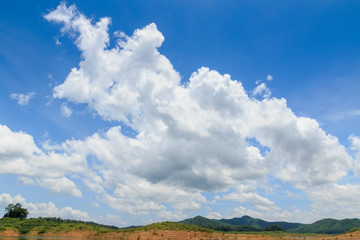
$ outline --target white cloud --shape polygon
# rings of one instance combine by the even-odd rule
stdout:
[[[266,80],[270,81],[273,80],[273,76],[269,74],[266,76]]]
[[[63,31],[71,35],[82,54],[82,59],[78,67],[73,68],[64,82],[54,88],[53,97],[75,103],[84,103],[105,120],[111,120],[124,123],[139,133],[133,138],[122,134],[121,127],[113,127],[104,132],[98,132],[84,139],[67,141],[54,147],[47,143],[42,151],[35,145],[31,135],[19,132],[13,132],[5,126],[0,126],[0,142],[4,142],[4,146],[0,146],[1,172],[20,175],[25,183],[49,187],[42,184],[49,179],[53,181],[61,180],[50,189],[55,192],[77,196],[82,195],[71,176],[76,175],[83,184],[98,195],[98,200],[120,211],[132,214],[146,214],[156,212],[159,217],[167,218],[173,214],[201,209],[206,200],[202,192],[226,191],[234,187],[235,193],[222,196],[226,199],[252,203],[260,212],[239,208],[234,213],[246,212],[259,215],[262,211],[268,216],[289,216],[288,212],[280,210],[271,200],[257,194],[257,184],[245,190],[236,187],[246,182],[263,180],[269,175],[305,191],[320,186],[332,186],[345,176],[352,165],[352,159],[337,138],[323,131],[315,120],[296,116],[287,105],[286,100],[270,97],[270,91],[263,82],[251,93],[265,97],[260,100],[249,96],[240,82],[234,80],[227,74],[222,75],[216,71],[203,67],[194,72],[185,86],[180,84],[180,76],[174,69],[169,60],[157,51],[165,39],[153,23],[141,29],[135,30],[132,36],[119,35],[120,39],[114,48],[109,48],[108,26],[110,19],[106,17],[95,23],[79,12],[74,5],[68,7],[63,3],[44,17],[48,20],[64,24]],[[255,139],[256,145],[247,139]],[[24,141],[20,146],[17,141]],[[261,151],[262,147],[270,150]]]
[[[65,118],[69,118],[72,114],[72,109],[69,107],[64,103],[61,105],[61,112],[62,116],[67,117]]]
[[[61,44],[61,43],[58,38],[55,38],[55,45],[56,45],[60,46]]]
[[[122,201],[124,200],[123,198],[119,198],[113,197],[109,195],[103,195],[101,201],[102,201],[107,204],[114,209],[115,209],[121,212],[124,212],[135,215],[144,215],[165,210],[166,208],[165,206],[161,204],[157,204],[156,202],[149,200],[143,200],[139,198],[131,198],[127,201]]]
[[[69,195],[76,197],[81,197],[82,195],[81,191],[79,190],[74,182],[69,179],[65,177],[57,178],[39,178],[41,179],[36,178],[20,177],[20,180],[24,183],[30,185],[37,185],[42,187],[51,191],[58,194]]]
[[[23,94],[12,93],[10,96],[12,99],[16,100],[19,105],[24,106],[29,104],[29,101],[37,94],[34,92],[29,92],[31,93]]]
[[[360,213],[360,205],[357,200],[360,196],[360,184],[346,184],[342,185],[335,183],[333,184],[328,184],[320,186],[315,186],[311,188],[307,188],[305,192],[310,203],[308,209],[303,209],[301,210],[295,207],[288,210],[267,208],[254,210],[246,208],[242,206],[236,207],[218,217],[219,218],[230,218],[244,215],[248,215],[253,217],[260,218],[270,221],[277,221],[281,220],[284,221],[308,223],[312,223],[321,219],[326,218],[344,219],[347,218],[357,218]]]
[[[276,210],[280,210],[280,208],[275,206],[275,203],[264,197],[254,192],[234,192],[220,196],[216,196],[215,200],[228,200],[236,202],[244,203],[248,202],[253,204],[256,208],[263,211]]]
[[[360,138],[356,136],[352,135],[349,138],[350,142],[351,140],[351,144],[350,148],[353,152],[355,161],[354,164],[354,173],[356,176],[360,176]]]
[[[299,217],[298,219],[295,213],[296,212],[291,212],[283,210],[274,211],[268,210],[264,210],[256,211],[249,209],[246,208],[242,206],[241,206],[234,208],[231,213],[226,215],[226,218],[231,218],[246,215],[256,218],[260,218],[265,220],[268,221],[280,221],[278,220],[285,221],[292,221],[291,216],[296,216],[296,223],[297,222],[299,222]]]
[[[188,217],[187,216],[181,212],[165,211],[160,211],[157,216],[163,221],[178,221],[183,220]]]
[[[102,224],[104,224],[112,226],[123,227],[128,225],[125,224],[127,224],[122,218],[116,215],[108,214],[104,216],[100,216],[99,219]]]
[[[4,125],[0,125],[0,165],[1,163],[0,173],[15,174],[20,176],[22,181],[27,184],[34,184],[42,186],[50,190],[60,194],[71,195],[79,197],[82,194],[73,181],[64,176],[67,174],[81,173],[86,167],[83,157],[76,153],[71,156],[61,153],[49,152],[45,153],[36,146],[32,137],[28,134],[21,132],[14,132]]]
[[[217,212],[207,212],[206,216],[204,217],[211,219],[219,219],[223,218],[221,214]]]
[[[0,207],[4,207],[12,203],[20,203],[24,207],[28,209],[30,217],[60,217],[66,219],[75,219],[89,221],[94,221],[94,219],[90,217],[88,213],[84,211],[77,210],[67,206],[68,207],[58,208],[53,202],[43,203],[37,203],[27,202],[26,199],[19,194],[13,197],[7,193],[2,193],[0,196]]]
[[[360,204],[358,200],[360,196],[360,184],[346,184],[342,185],[338,184],[329,184],[322,187],[318,187],[306,190],[309,196],[309,199],[311,202],[310,210],[304,215],[312,221],[318,220],[324,217],[330,217],[339,219],[350,218],[357,218],[360,213]]]
[[[254,182],[249,182],[241,184],[234,186],[234,191],[229,192],[227,193],[216,195],[214,199],[216,201],[226,200],[235,202],[236,203],[249,203],[258,210],[262,212],[274,212],[279,211],[282,209],[280,207],[276,206],[276,204],[272,201],[265,197],[257,193],[257,187],[258,183]]]
[[[264,83],[262,83],[256,87],[252,92],[252,96],[257,97],[255,96],[260,96],[264,98],[268,98],[271,97],[271,90],[267,88],[266,84]]]
[[[356,151],[358,151],[359,153],[360,149],[360,138],[356,136],[352,135],[349,138],[349,139],[351,142],[351,150]]]

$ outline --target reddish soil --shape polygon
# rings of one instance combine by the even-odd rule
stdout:
[[[17,236],[19,235],[17,231],[11,230],[4,230],[6,231],[1,231],[0,234],[0,236],[10,237]]]
[[[114,239],[141,240],[212,240],[281,240],[287,239],[292,240],[298,239],[313,240],[356,240],[360,239],[360,231],[356,232],[333,236],[325,235],[321,236],[307,237],[301,236],[300,238],[293,235],[283,236],[260,235],[244,234],[235,234],[213,233],[209,233],[189,231],[178,231],[160,230],[156,231],[152,230],[150,231],[132,233],[126,232],[115,233],[117,232],[110,233],[96,234],[95,232],[87,231],[73,231],[65,233],[47,233],[39,235],[42,237],[62,237],[66,238],[89,239],[93,239],[110,240]],[[11,230],[0,232],[0,236],[19,236],[17,232]],[[27,236],[34,236],[36,235],[30,234]]]

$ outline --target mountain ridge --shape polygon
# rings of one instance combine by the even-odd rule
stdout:
[[[270,222],[257,218],[253,218],[247,215],[243,216],[239,218],[225,219],[220,219],[221,222],[230,224],[235,225],[247,225],[252,227],[264,229],[269,226],[273,225],[277,225],[285,230],[291,229],[292,228],[296,228],[303,224],[299,223],[294,223],[283,221],[278,221]]]
[[[295,233],[317,233],[336,234],[345,233],[355,228],[360,228],[360,219],[356,218],[348,218],[340,220],[329,218],[322,219],[314,222],[310,224],[296,223],[283,221],[272,221],[274,222],[267,221],[257,218],[253,218],[247,215],[245,215],[239,218],[225,219],[211,219],[200,216],[198,216],[180,221],[182,223],[204,227],[216,230],[225,231],[264,231],[268,227],[276,225],[281,228],[288,232]]]

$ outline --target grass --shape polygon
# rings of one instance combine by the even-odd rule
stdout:
[[[360,231],[360,228],[353,228],[348,231],[349,233],[357,231]]]
[[[14,230],[20,233],[20,235],[39,235],[47,233],[66,233],[72,231],[91,231],[96,235],[104,233],[132,233],[153,231],[155,235],[157,231],[162,231],[166,230],[173,231],[190,231],[208,233],[224,233],[223,232],[188,224],[173,222],[166,222],[154,223],[146,226],[121,229],[111,226],[102,225],[90,222],[86,222],[71,220],[65,220],[57,218],[39,218],[23,219],[23,220],[15,218],[2,218],[0,221],[0,232],[6,230]],[[320,234],[302,233],[291,233],[280,231],[266,231],[244,232],[238,232],[232,231],[225,233],[237,234],[241,235],[246,234],[268,236],[287,237],[285,236],[300,237],[308,237],[317,236]],[[359,231],[360,228],[355,228],[350,230],[350,232]]]
[[[65,233],[71,231],[85,231],[106,232],[115,229],[111,226],[107,227],[93,223],[93,224],[89,223],[85,223],[80,221],[79,222],[71,220],[68,221],[64,220],[58,220],[58,221],[54,218],[39,218],[23,219],[23,220],[16,218],[2,218],[0,221],[0,231],[9,230],[14,230],[20,233],[20,235],[25,235],[29,233],[38,234],[43,234],[47,232],[63,232]]]
[[[211,233],[216,231],[207,228],[197,227],[199,226],[185,224],[181,223],[171,222],[158,222],[160,223],[155,223],[145,226],[126,229],[120,230],[121,231],[128,231],[132,232],[133,231],[138,232],[145,231],[162,230],[181,231],[187,231],[206,232]]]
[[[137,227],[125,229],[117,229],[113,226],[109,226],[101,225],[93,223],[85,223],[80,221],[56,219],[57,218],[33,218],[29,219],[7,218],[2,218],[0,221],[0,231],[9,230],[14,230],[20,233],[20,235],[33,234],[42,234],[50,232],[55,233],[66,233],[72,231],[91,231],[97,234],[105,233],[110,232],[126,232],[133,233],[131,232],[153,231],[162,230],[185,231],[210,232],[214,232],[213,230],[185,224],[173,222],[166,222],[156,223],[141,227]]]

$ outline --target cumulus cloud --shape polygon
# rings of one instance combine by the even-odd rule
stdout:
[[[59,208],[52,202],[44,203],[37,203],[27,202],[25,198],[20,195],[20,194],[13,196],[7,193],[2,193],[0,196],[0,207],[4,207],[12,203],[20,203],[24,207],[28,209],[30,217],[60,217],[66,219],[70,218],[71,219],[75,219],[89,221],[94,221],[94,218],[91,218],[87,212],[74,209],[68,206],[67,207]]]
[[[335,184],[330,184],[323,187],[317,187],[305,190],[307,191],[311,203],[310,210],[306,214],[309,219],[315,219],[319,220],[321,217],[318,216],[333,217],[338,219],[351,218],[357,218],[360,213],[359,209],[360,205],[357,199],[360,197],[360,184],[341,184],[333,183]]]
[[[64,153],[56,153],[52,151],[46,153],[42,150],[38,148],[34,142],[33,137],[26,133],[22,132],[14,132],[4,125],[0,125],[0,165],[1,163],[0,173],[15,174],[21,177],[20,179],[27,184],[34,184],[42,186],[50,190],[60,194],[71,195],[79,197],[82,194],[73,181],[66,177],[67,174],[72,174],[84,171],[84,167],[86,164],[79,154],[74,154],[70,157]]]
[[[273,80],[273,76],[269,74],[266,76],[266,80],[270,81]]]
[[[284,99],[269,98],[270,93],[265,84],[260,84],[253,94],[262,94],[266,98],[261,101],[249,98],[241,83],[233,80],[228,74],[223,75],[204,67],[193,73],[186,87],[180,85],[180,77],[167,58],[159,53],[158,49],[165,39],[153,23],[141,29],[135,30],[133,37],[122,34],[117,46],[109,50],[108,26],[110,19],[105,17],[94,23],[79,12],[74,5],[67,7],[62,3],[58,8],[44,17],[48,20],[64,24],[63,31],[76,35],[76,45],[82,53],[82,59],[78,68],[73,68],[63,84],[54,87],[54,97],[78,103],[85,103],[106,120],[122,121],[140,133],[133,139],[123,135],[118,128],[112,128],[102,136],[97,134],[85,140],[89,152],[103,161],[103,168],[108,169],[100,179],[114,183],[120,181],[109,169],[116,169],[146,184],[148,188],[161,188],[170,184],[179,188],[190,188],[194,191],[214,191],[225,190],[231,186],[248,179],[261,179],[271,172],[279,178],[300,186],[335,182],[345,175],[351,161],[344,147],[340,145],[336,138],[325,133],[314,119],[297,117],[287,106]],[[271,149],[267,155],[263,155],[259,149],[245,141],[249,137],[255,138],[262,145]],[[121,195],[129,183],[124,179],[111,187]],[[91,149],[102,149],[103,152],[95,152]],[[297,170],[301,170],[302,175],[295,175]],[[122,168],[123,164],[127,164],[127,169]],[[154,200],[154,195],[147,198]],[[155,208],[162,209],[155,204]]]
[[[38,178],[20,177],[20,179],[24,184],[33,185],[37,185],[49,190],[50,191],[58,194],[75,196],[76,197],[81,197],[82,195],[81,191],[79,190],[74,182],[66,177],[56,178]]]
[[[37,94],[34,92],[29,92],[31,93],[23,94],[17,93],[13,93],[10,95],[10,99],[11,98],[17,101],[18,104],[22,106],[28,105],[30,100],[32,99],[30,98],[32,98]]]
[[[349,139],[351,142],[351,150],[359,152],[360,150],[360,138],[356,136],[352,135],[349,138]]]
[[[236,192],[231,192],[233,193],[226,194],[222,196],[216,196],[215,200],[230,200],[236,202],[247,203],[245,202],[252,203],[258,210],[265,211],[269,211],[271,207],[272,209],[270,210],[280,210],[280,208],[275,206],[275,203],[264,197],[254,192],[240,192],[242,193]]]
[[[184,212],[163,211],[160,211],[157,216],[163,221],[172,221],[176,220],[177,221],[183,220],[188,216],[182,213]]]
[[[78,196],[82,194],[71,177],[75,174],[85,186],[98,195],[98,200],[120,211],[132,214],[146,214],[157,211],[158,217],[168,218],[177,213],[199,210],[207,201],[202,192],[225,192],[242,184],[246,186],[249,181],[255,182],[271,176],[300,189],[310,189],[322,186],[332,186],[345,176],[352,165],[352,159],[337,138],[323,131],[316,120],[297,116],[287,105],[286,100],[272,97],[265,84],[261,84],[249,95],[239,81],[234,80],[228,75],[203,67],[194,72],[185,85],[180,83],[180,76],[167,58],[157,50],[165,39],[154,23],[137,30],[130,37],[120,33],[115,47],[110,49],[108,27],[111,18],[104,18],[94,22],[79,12],[75,6],[63,3],[44,17],[49,21],[63,24],[62,30],[73,38],[82,55],[79,65],[71,70],[64,82],[54,87],[52,96],[63,101],[86,105],[106,121],[111,120],[125,125],[136,132],[136,136],[123,135],[120,125],[79,140],[68,140],[58,145],[47,144],[43,150],[38,148],[30,135],[20,132],[13,132],[5,126],[0,126],[0,138],[1,172],[20,175],[25,183],[46,187],[44,182],[61,180],[50,189],[55,192]],[[257,193],[257,184],[247,190],[235,189],[234,193],[222,195],[219,199],[251,203],[260,211],[246,210],[239,207],[237,213],[244,211],[253,214],[277,212],[279,217],[289,214],[277,208],[273,202]],[[253,96],[263,96],[259,100]]]
[[[351,149],[354,155],[355,162],[354,165],[354,172],[356,176],[360,176],[360,138],[357,136],[351,135],[349,138],[351,145],[350,149]]]

